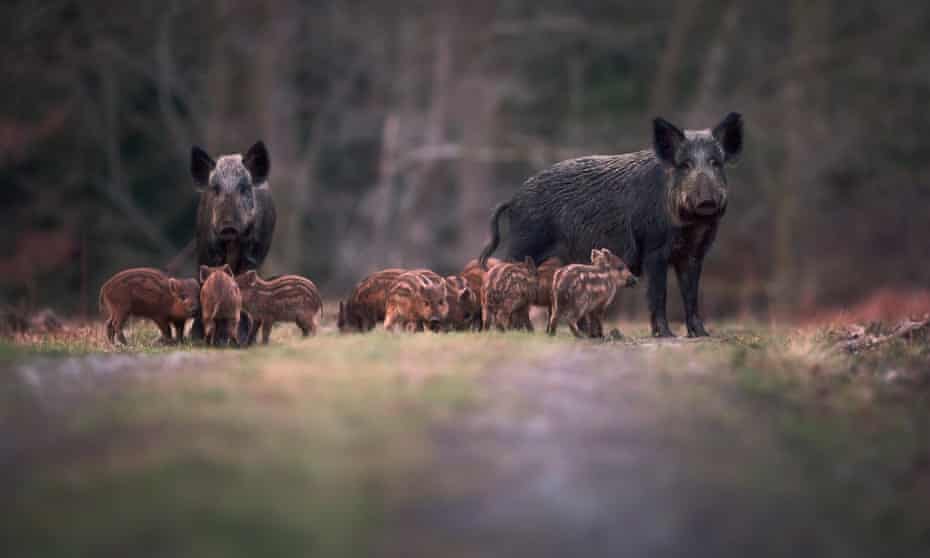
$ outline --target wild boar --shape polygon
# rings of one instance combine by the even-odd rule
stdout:
[[[387,300],[384,327],[387,331],[397,331],[416,332],[427,328],[433,331],[439,331],[448,314],[448,304],[446,296],[446,284],[440,276],[432,271],[419,269],[406,272],[399,275],[390,288]]]
[[[488,270],[482,293],[482,315],[483,329],[487,330],[495,325],[500,331],[523,328],[530,332],[534,331],[529,316],[529,308],[537,296],[538,280],[537,269],[532,259],[528,257],[521,263],[503,262]]]
[[[240,337],[236,334],[242,309],[242,299],[240,291],[229,265],[225,264],[220,267],[201,266],[199,278],[202,286],[200,294],[202,314],[207,345],[233,344],[240,347]],[[221,329],[225,335],[217,335]]]
[[[688,336],[707,336],[698,306],[699,283],[704,259],[714,241],[719,223],[727,208],[728,188],[725,166],[739,158],[743,143],[743,119],[738,113],[731,113],[711,130],[683,131],[662,118],[653,120],[653,149],[620,155],[583,157],[562,162],[530,178],[512,198],[495,209],[491,219],[491,240],[482,252],[480,260],[485,261],[498,247],[501,241],[499,220],[506,214],[510,225],[507,259],[515,260],[532,257],[537,263],[554,256],[567,263],[582,263],[594,247],[606,247],[626,261],[635,276],[645,271],[649,281],[647,294],[653,336],[673,336],[666,317],[666,290],[668,266],[675,268],[684,303]]]
[[[264,142],[258,141],[244,154],[223,155],[215,161],[203,150],[197,146],[192,147],[190,172],[200,193],[196,222],[196,248],[198,264],[214,267],[228,264],[235,275],[260,267],[270,250],[276,219],[276,212],[268,179],[270,172],[270,157]],[[201,337],[202,324],[196,319],[191,336]],[[248,325],[248,320],[242,320],[242,330]]]
[[[268,344],[273,324],[279,321],[293,321],[301,330],[304,337],[316,333],[323,310],[322,300],[315,284],[309,279],[295,275],[285,275],[266,281],[260,278],[254,269],[235,277],[241,293],[243,309],[250,316],[251,324],[248,340],[249,344],[253,343],[260,326],[262,331],[262,344]]]
[[[480,301],[475,291],[473,291],[464,277],[455,275],[451,275],[444,278],[446,286],[446,295],[448,306],[448,313],[444,323],[444,329],[448,331],[452,330],[456,331],[481,330],[481,310]]]
[[[109,342],[127,343],[123,330],[124,324],[128,317],[133,316],[150,319],[157,325],[162,334],[161,341],[165,343],[179,342],[183,341],[185,321],[197,315],[200,307],[200,290],[198,282],[194,279],[178,279],[170,277],[161,271],[153,268],[134,268],[119,272],[109,279],[100,289],[99,300],[100,310],[106,314],[106,335]],[[175,338],[172,339],[171,325],[175,330]]]
[[[537,267],[538,281],[537,295],[533,303],[534,306],[546,307],[547,311],[551,308],[551,297],[553,277],[557,269],[563,266],[562,261],[558,258],[553,257],[545,260]]]
[[[559,319],[566,319],[575,337],[603,337],[603,319],[607,308],[613,300],[618,289],[622,287],[631,287],[636,284],[636,278],[627,268],[623,261],[607,249],[594,249],[591,253],[591,265],[574,264],[560,268],[555,272],[551,289],[552,306],[546,332],[552,335],[556,335]],[[583,331],[579,324],[586,320],[588,331]]]
[[[481,262],[477,259],[470,260],[463,269],[461,276],[465,278],[473,292],[477,294],[480,301],[482,286],[485,280],[488,269],[502,262],[500,259],[491,257],[485,262],[486,267],[482,267]]]
[[[377,323],[385,320],[388,293],[395,280],[407,270],[401,269],[387,269],[373,273],[358,283],[346,301],[339,303],[339,311],[337,325],[340,332],[367,332],[374,328]]]

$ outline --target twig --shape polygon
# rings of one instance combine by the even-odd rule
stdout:
[[[837,343],[832,350],[854,353],[876,347],[898,338],[905,337],[930,326],[930,316],[925,316],[922,320],[918,321],[908,320],[903,321],[898,324],[890,334],[877,336],[866,334],[857,336],[853,338]]]

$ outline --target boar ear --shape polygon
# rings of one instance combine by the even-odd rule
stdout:
[[[661,117],[656,117],[653,122],[654,134],[653,143],[653,147],[656,157],[665,164],[674,166],[676,164],[675,155],[681,143],[685,141],[685,135],[681,130]]]
[[[254,186],[258,185],[266,181],[270,172],[270,159],[267,148],[262,141],[258,141],[249,149],[243,158],[243,163],[252,176]]]
[[[734,112],[728,114],[712,131],[713,137],[719,142],[725,153],[726,162],[733,163],[737,161],[742,149],[743,137],[743,122],[740,114]]]
[[[179,282],[174,278],[169,278],[168,285],[170,293],[175,296],[179,298],[180,287]]]
[[[201,284],[204,283],[210,274],[210,268],[204,265],[201,265],[199,271],[199,280]]]
[[[211,157],[203,150],[197,146],[193,146],[191,152],[191,165],[190,170],[198,189],[202,189],[208,185],[210,173],[215,169],[215,163]]]
[[[224,264],[222,268],[221,269],[222,272],[234,278],[234,275],[231,268],[228,264]]]

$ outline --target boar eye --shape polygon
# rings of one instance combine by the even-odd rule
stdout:
[[[721,164],[720,160],[716,158],[711,158],[709,162],[710,165],[714,168],[718,168],[722,165]]]
[[[687,159],[680,164],[679,167],[681,170],[688,171],[694,168],[694,163],[691,159]]]

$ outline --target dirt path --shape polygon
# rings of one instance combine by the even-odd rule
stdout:
[[[537,366],[491,370],[488,379],[489,400],[463,423],[436,433],[439,457],[431,488],[434,496],[412,512],[414,531],[394,539],[405,541],[396,555],[409,555],[410,548],[419,548],[423,555],[464,556],[812,556],[870,556],[842,526],[821,515],[815,491],[811,491],[790,455],[784,455],[746,409],[731,406],[730,395],[709,386],[694,345],[679,342],[662,348],[616,345],[571,347]],[[691,372],[670,379],[659,372],[665,364],[664,351],[680,351]]]

